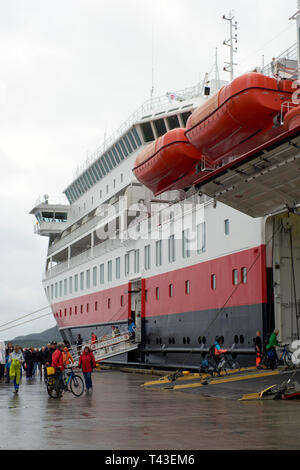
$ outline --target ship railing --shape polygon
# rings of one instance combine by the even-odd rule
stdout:
[[[283,125],[284,123],[284,117],[292,108],[300,106],[296,103],[294,103],[290,101],[285,101],[287,102],[283,102],[281,106],[280,120],[280,124]]]
[[[68,206],[70,205],[68,200],[66,196],[62,195],[58,196],[51,196],[46,195],[42,196],[39,196],[36,201],[34,206],[38,206],[43,204],[52,205],[61,205]]]
[[[276,58],[275,60],[285,59],[292,60],[298,60],[298,44],[296,43],[291,46],[285,51],[277,57]],[[272,77],[273,77],[274,64],[274,60],[262,68],[262,73],[267,76]]]
[[[175,100],[171,101],[167,94],[156,98],[149,99],[142,105],[108,138],[104,140],[103,144],[94,152],[90,155],[82,165],[78,167],[74,175],[74,179],[76,179],[114,144],[116,140],[117,140],[129,130],[134,124],[147,117],[146,114],[151,111],[151,116],[154,110],[169,105],[174,105],[178,102],[185,101],[200,96],[203,90],[201,83],[196,85],[179,91],[173,94],[175,96]]]
[[[75,366],[78,364],[80,355],[84,350],[87,346],[93,352],[96,362],[100,361],[111,356],[121,354],[125,352],[129,349],[133,349],[138,347],[137,343],[131,341],[129,333],[125,332],[127,333],[122,333],[118,336],[114,337],[110,336],[105,336],[95,342],[90,342],[84,343],[80,346],[74,345],[71,346],[70,351],[74,361]]]

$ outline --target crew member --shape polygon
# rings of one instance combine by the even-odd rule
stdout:
[[[260,369],[261,367],[262,355],[262,343],[260,331],[257,331],[256,336],[254,340],[256,355],[256,365],[257,369]]]

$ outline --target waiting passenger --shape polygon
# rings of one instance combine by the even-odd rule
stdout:
[[[269,360],[270,361],[271,369],[274,369],[278,360],[278,357],[276,351],[276,346],[280,346],[280,344],[277,339],[279,332],[277,328],[271,335],[267,344],[266,349]]]
[[[113,325],[112,328],[112,335],[113,339],[115,337],[120,336],[120,332],[119,328]]]
[[[256,353],[256,367],[257,369],[261,369],[262,353],[262,343],[260,331],[257,331],[256,336],[254,340],[255,349]]]
[[[129,322],[128,331],[130,336],[130,340],[133,342],[135,339],[135,324],[133,319],[130,319]]]

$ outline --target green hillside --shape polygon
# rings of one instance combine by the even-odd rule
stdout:
[[[57,341],[55,342],[63,341],[59,331],[57,327],[52,328],[44,331],[40,333],[27,335],[28,336],[20,336],[10,340],[13,344],[17,344],[22,347],[29,347],[31,346],[35,348],[39,348],[46,345],[52,341]]]

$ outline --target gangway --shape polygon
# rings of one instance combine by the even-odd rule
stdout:
[[[139,343],[131,341],[129,333],[123,333],[118,336],[114,337],[107,336],[103,337],[97,341],[92,343],[86,343],[82,344],[80,348],[75,345],[71,346],[70,351],[73,358],[75,367],[78,365],[80,353],[84,351],[84,349],[87,345],[90,348],[94,355],[96,362],[99,362],[112,357],[132,351],[139,349]]]

